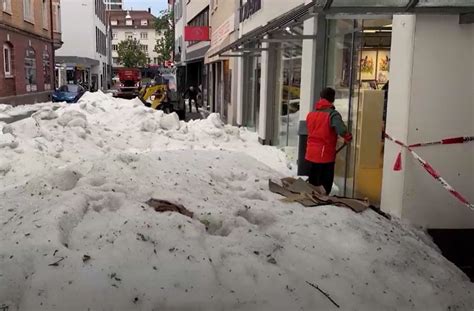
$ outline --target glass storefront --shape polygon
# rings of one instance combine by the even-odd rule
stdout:
[[[276,86],[276,106],[274,118],[277,122],[275,132],[273,136],[273,144],[283,149],[290,160],[296,161],[298,142],[298,129],[300,117],[300,113],[302,58],[302,49],[303,41],[295,38],[303,35],[303,24],[298,24],[276,33],[274,35],[278,37],[292,37],[292,38],[277,45],[278,49],[275,70],[277,75]]]
[[[354,141],[347,147],[342,149],[337,155],[336,164],[335,182],[339,195],[351,196],[369,200],[374,204],[379,204],[381,191],[383,156],[383,133],[385,125],[387,97],[390,63],[391,20],[379,19],[364,20],[344,19],[331,19],[328,23],[325,81],[326,85],[336,90],[336,98],[335,105],[354,137]]]
[[[243,83],[243,126],[245,126],[251,130],[256,131],[259,125],[260,96],[261,74],[261,59],[260,55],[255,55],[249,54],[243,58],[245,75]]]

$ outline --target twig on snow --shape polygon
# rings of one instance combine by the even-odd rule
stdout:
[[[318,286],[307,281],[305,282],[308,284],[319,291],[320,292],[327,298],[338,308],[340,308],[340,307],[330,296],[330,295],[325,292],[318,287]]]
[[[57,261],[48,265],[49,266],[59,266],[59,263],[63,261],[65,258],[66,257],[62,257]]]

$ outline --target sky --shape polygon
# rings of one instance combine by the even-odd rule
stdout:
[[[156,16],[159,15],[160,10],[166,9],[168,5],[168,1],[166,0],[124,0],[124,9],[129,9],[133,8],[135,10],[146,10],[149,8],[153,9],[152,10],[152,14]]]

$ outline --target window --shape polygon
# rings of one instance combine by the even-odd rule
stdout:
[[[4,44],[3,47],[3,53],[4,67],[4,71],[5,77],[11,77],[13,76],[12,63],[12,50],[9,44]]]
[[[119,58],[118,57],[114,57],[113,59],[113,63],[115,64],[119,64]]]
[[[29,92],[33,92],[37,91],[36,78],[36,55],[35,51],[32,47],[28,47],[25,52],[25,57],[24,61],[25,69],[25,79],[26,91]]]
[[[148,51],[148,45],[140,45],[140,47],[141,51],[146,52]]]
[[[12,13],[11,0],[2,0],[2,10],[5,12]]]
[[[78,85],[71,84],[69,85],[64,85],[59,88],[59,91],[62,92],[79,93],[83,92],[84,90],[82,86]]]
[[[112,50],[115,51],[119,50],[118,49],[118,45],[117,44],[113,44],[112,46]]]
[[[49,14],[48,5],[48,1],[46,0],[42,0],[42,19],[43,27],[44,29],[48,29],[48,12]]]
[[[131,32],[126,32],[125,34],[126,38],[130,40],[133,39],[133,33]]]
[[[60,9],[60,5],[56,3],[57,4],[53,4],[53,14],[54,18],[53,25],[53,30],[56,32],[61,32],[61,18]]]
[[[51,84],[52,80],[51,77],[51,68],[50,55],[47,49],[47,46],[45,46],[45,49],[43,53],[43,65],[44,85],[44,90],[51,90]]]
[[[116,40],[118,39],[118,34],[117,33],[113,33],[112,36],[113,39]]]
[[[188,24],[188,26],[209,26],[209,7],[208,7],[205,9],[192,19]],[[193,45],[200,42],[198,41],[189,41],[188,43],[188,47],[189,46]]]
[[[34,9],[33,4],[34,0],[23,0],[23,6],[24,20],[25,20],[32,23],[34,22]]]
[[[147,26],[148,24],[148,20],[141,20],[141,25],[143,26]]]
[[[154,64],[159,64],[159,60],[158,57],[154,57]]]
[[[112,26],[114,26],[118,25],[118,21],[116,20],[112,20],[111,23]]]
[[[133,20],[129,19],[126,20],[126,25],[128,26],[132,26],[133,24]]]
[[[147,40],[148,38],[148,33],[147,32],[144,32],[140,33],[140,38],[144,40]]]

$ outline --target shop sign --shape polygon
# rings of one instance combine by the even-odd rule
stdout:
[[[184,37],[185,41],[210,41],[210,34],[209,27],[207,26],[185,26],[184,33]]]
[[[240,22],[244,21],[261,9],[261,0],[247,0],[247,2],[240,7]]]
[[[214,30],[213,28],[212,30],[211,45],[213,47],[220,45],[234,29],[235,18],[235,14],[232,14],[227,20]]]

